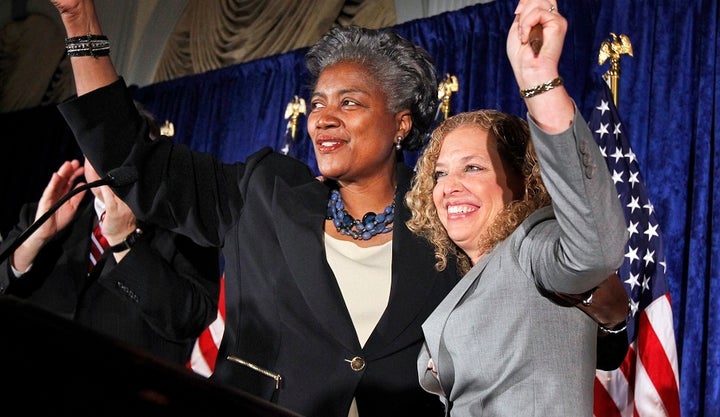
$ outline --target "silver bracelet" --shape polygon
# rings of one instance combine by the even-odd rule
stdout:
[[[95,58],[109,55],[110,49],[110,44],[108,38],[104,35],[100,35],[86,34],[88,35],[66,38],[65,43],[66,52],[69,57],[74,57],[91,56]]]
[[[562,77],[558,76],[556,78],[539,85],[533,87],[525,90],[521,89],[520,93],[523,98],[530,98],[534,96],[550,90],[558,86],[563,85],[564,81]]]
[[[617,334],[622,332],[626,330],[627,328],[627,322],[625,319],[624,321],[615,326],[613,329],[605,328],[602,324],[598,324],[600,331],[606,334]],[[619,329],[616,327],[620,325],[621,323],[622,325]]]

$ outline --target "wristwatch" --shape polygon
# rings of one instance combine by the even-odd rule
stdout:
[[[131,249],[139,240],[143,232],[140,228],[137,228],[132,232],[121,242],[117,244],[110,247],[109,249],[114,253],[116,253]]]

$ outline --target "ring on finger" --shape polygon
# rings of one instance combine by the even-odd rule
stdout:
[[[548,9],[546,10],[551,13],[555,11],[556,9],[555,5],[552,5],[551,3],[551,7]]]

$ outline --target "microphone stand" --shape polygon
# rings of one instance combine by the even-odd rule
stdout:
[[[84,184],[75,188],[63,196],[46,211],[41,217],[36,220],[17,237],[0,255],[0,263],[4,262],[20,245],[24,242],[66,202],[71,198],[79,193],[94,187],[105,185],[118,186],[126,185],[137,180],[137,174],[134,170],[125,167],[121,167],[110,171],[105,177],[90,183]]]

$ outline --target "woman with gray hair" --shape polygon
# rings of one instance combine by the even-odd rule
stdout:
[[[314,80],[307,123],[322,181],[302,162],[265,148],[243,161],[229,164],[205,154],[196,153],[166,138],[148,140],[149,130],[104,49],[107,42],[101,31],[91,0],[54,0],[64,23],[79,97],[60,106],[83,151],[101,173],[123,164],[139,171],[139,182],[116,191],[140,217],[186,234],[201,244],[222,247],[225,263],[226,306],[225,329],[212,379],[235,387],[306,416],[442,416],[442,406],[435,396],[419,388],[414,364],[423,340],[420,325],[458,280],[455,268],[435,272],[432,247],[404,226],[410,215],[403,202],[413,171],[402,159],[403,151],[421,148],[438,106],[436,71],[427,52],[389,30],[372,30],[356,27],[331,29],[307,54],[307,65]]]

